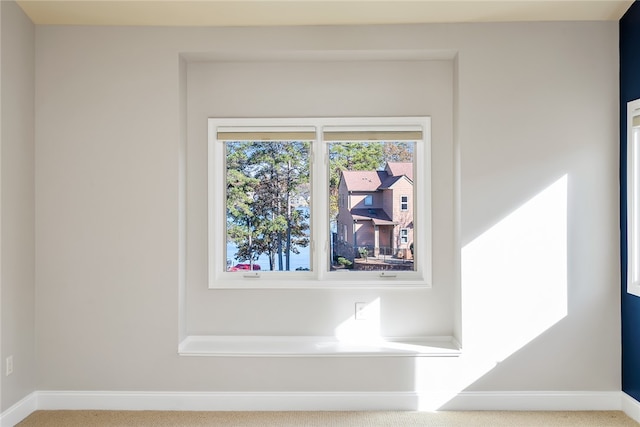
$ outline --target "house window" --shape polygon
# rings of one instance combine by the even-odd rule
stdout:
[[[404,228],[400,230],[400,242],[402,245],[406,245],[408,242],[409,230],[405,228]]]
[[[627,136],[627,249],[627,291],[632,294],[640,296],[640,100],[636,100],[629,103],[627,109],[627,125],[628,129]]]
[[[405,195],[402,195],[400,201],[400,210],[404,212],[409,210],[409,206],[408,208],[409,203],[408,201],[409,199],[409,197]]]
[[[299,118],[295,119],[209,119],[209,288],[262,288],[342,286],[366,287],[407,285],[430,286],[431,261],[423,256],[419,262],[404,257],[400,246],[411,240],[426,254],[431,253],[430,186],[430,120],[426,118]],[[413,209],[409,209],[407,191],[416,197]],[[347,194],[354,194],[353,208],[347,202]],[[401,199],[401,209],[392,207]]]

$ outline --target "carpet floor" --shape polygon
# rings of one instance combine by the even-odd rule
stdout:
[[[191,412],[169,411],[53,411],[41,410],[33,413],[16,426],[23,427],[39,427],[44,426],[59,427],[90,427],[94,426],[127,427],[167,426],[176,427],[183,426],[278,427],[410,427],[414,426],[439,427],[455,427],[459,426],[484,427],[506,426],[513,427],[579,427],[636,427],[640,425],[620,411],[530,412],[480,411],[424,412],[383,411],[359,412]]]

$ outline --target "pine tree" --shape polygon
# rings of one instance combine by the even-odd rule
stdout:
[[[238,246],[237,259],[241,261],[249,261],[257,259],[259,255],[265,254],[269,257],[269,270],[289,270],[291,253],[299,253],[298,248],[309,246],[309,214],[296,209],[293,203],[309,186],[309,159],[310,143],[298,141],[278,141],[254,142],[227,142],[227,205],[228,237]],[[238,185],[238,188],[228,189],[233,185]]]

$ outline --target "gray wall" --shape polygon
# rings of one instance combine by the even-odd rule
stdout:
[[[1,386],[1,409],[4,410],[34,390],[36,382],[35,349],[35,288],[34,183],[35,177],[34,158],[34,87],[35,33],[34,26],[14,2],[0,2],[1,58],[1,113],[0,118],[1,182],[1,259],[0,291],[1,295]],[[10,354],[14,360],[14,374],[5,378],[5,360]]]
[[[280,28],[134,28],[36,27],[36,290],[39,389],[60,390],[360,391],[461,390],[620,390],[619,253],[617,242],[617,24],[611,23],[558,23]],[[450,139],[448,164],[441,165],[441,194],[459,187],[460,212],[442,220],[453,237],[439,247],[443,262],[434,264],[435,288],[408,303],[406,295],[328,291],[221,292],[206,290],[197,266],[183,265],[179,255],[194,244],[189,219],[204,213],[185,210],[192,182],[180,187],[184,174],[179,161],[190,144],[204,144],[205,123],[197,125],[187,106],[194,104],[188,77],[193,72],[195,55],[217,63],[264,59],[283,65],[277,58],[352,51],[355,56],[375,52],[405,60],[415,53],[451,52],[451,119],[433,123],[434,132]],[[332,330],[358,297],[390,300],[389,330],[417,333],[428,331],[454,332],[463,339],[464,356],[451,359],[361,358],[189,358],[176,355],[179,334],[207,331],[311,332]],[[420,100],[409,109],[396,104],[383,114],[431,114]],[[246,112],[213,102],[215,113],[230,115]],[[370,113],[369,104],[350,104],[345,114]],[[257,96],[238,84],[237,98]],[[234,307],[252,315],[238,324]],[[268,91],[254,80],[250,91]],[[390,79],[403,92],[407,83]],[[277,113],[288,114],[287,109],[276,103]]]
[[[187,231],[187,299],[186,320],[188,333],[195,335],[334,335],[336,327],[353,315],[355,301],[370,302],[380,297],[382,315],[380,334],[394,337],[454,335],[453,269],[453,137],[452,132],[454,69],[454,59],[428,60],[328,60],[326,55],[318,55],[315,61],[249,62],[208,61],[190,63],[187,72],[188,97]],[[296,292],[268,291],[241,292],[244,303],[237,304],[238,290],[213,292],[207,288],[207,235],[201,231],[207,229],[207,126],[207,117],[309,117],[404,116],[430,116],[433,124],[432,135],[433,239],[435,268],[433,279],[438,285],[429,290],[325,291]],[[418,212],[420,222],[425,212]]]

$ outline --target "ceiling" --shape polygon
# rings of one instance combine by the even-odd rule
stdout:
[[[76,0],[65,1],[55,0],[18,0],[17,2],[35,24],[74,25],[148,25],[171,26],[251,26],[298,25],[394,24],[423,23],[534,21],[564,21],[619,20],[634,0],[408,0],[247,0],[108,0],[98,1]]]

